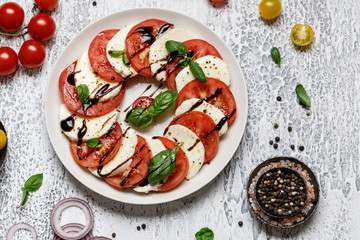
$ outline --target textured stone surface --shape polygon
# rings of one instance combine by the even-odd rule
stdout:
[[[273,239],[283,238],[300,239],[357,239],[360,234],[360,169],[359,165],[360,151],[360,95],[359,62],[360,4],[358,0],[314,0],[297,1],[283,0],[283,12],[275,22],[264,22],[258,15],[258,0],[230,0],[226,6],[214,7],[206,0],[184,0],[180,1],[158,0],[99,0],[94,7],[91,1],[60,0],[56,11],[52,13],[57,25],[57,32],[54,38],[46,43],[47,59],[40,69],[28,70],[21,67],[12,77],[0,77],[0,118],[9,133],[9,150],[6,162],[0,170],[0,239],[4,239],[6,230],[16,222],[26,222],[36,226],[41,239],[52,239],[53,233],[49,225],[49,215],[54,204],[66,197],[78,197],[86,200],[93,207],[95,218],[94,235],[110,236],[114,232],[118,233],[116,239],[169,239],[194,239],[194,233],[206,225],[215,231],[215,239],[264,239],[268,235]],[[84,27],[109,14],[136,7],[161,7],[185,13],[208,26],[223,38],[236,56],[246,78],[249,100],[249,117],[243,140],[232,161],[216,179],[195,194],[174,202],[153,206],[135,206],[114,202],[92,192],[75,180],[64,168],[54,152],[46,132],[44,112],[44,98],[49,75],[54,63],[69,41]],[[278,231],[267,227],[251,217],[247,203],[245,187],[248,175],[255,166],[267,158],[281,155],[297,157],[310,166],[318,177],[321,187],[321,197],[319,207],[310,221],[302,226],[289,231]],[[294,47],[289,38],[291,27],[297,23],[310,24],[316,33],[311,48],[301,49]],[[20,209],[16,208],[21,198],[20,188],[29,176],[39,172],[44,172],[44,185],[39,191],[31,195],[25,207]],[[312,99],[311,115],[306,117],[306,111],[298,104],[294,90],[297,83],[302,83]],[[279,69],[272,61],[269,53],[272,46],[278,46],[282,56],[282,65]],[[1,46],[9,45],[18,51],[23,39],[1,38]],[[32,1],[17,0],[25,9],[27,22],[31,16]],[[275,150],[267,142],[280,135],[279,149]],[[136,226],[147,223],[146,230],[137,231]],[[296,150],[299,145],[305,145],[305,151]],[[240,219],[245,223],[241,229],[237,224]],[[295,152],[289,148],[290,143],[296,145]],[[294,128],[290,134],[287,130],[288,124]],[[275,101],[278,95],[282,97],[282,102]],[[279,129],[272,128],[275,122],[279,124]]]

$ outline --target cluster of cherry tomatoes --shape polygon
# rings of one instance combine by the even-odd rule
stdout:
[[[22,27],[25,15],[22,7],[16,3],[12,2],[5,3],[0,6],[0,29],[5,32],[0,32],[0,36],[19,37],[29,34],[32,39],[25,41],[22,45],[18,53],[18,55],[11,47],[0,47],[0,76],[5,76],[14,73],[18,67],[18,60],[25,68],[35,68],[40,66],[44,61],[46,54],[45,47],[41,42],[49,40],[54,35],[56,28],[56,24],[52,17],[44,12],[53,10],[56,6],[59,0],[34,0],[36,8],[40,8],[41,12],[34,15],[26,27]]]

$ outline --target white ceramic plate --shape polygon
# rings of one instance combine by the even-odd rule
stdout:
[[[92,24],[80,32],[68,45],[57,61],[52,72],[47,90],[45,106],[47,130],[52,144],[59,158],[70,173],[87,187],[100,194],[111,199],[122,202],[136,204],[155,204],[167,202],[179,199],[193,193],[203,187],[213,179],[221,172],[231,159],[237,148],[240,143],[246,124],[248,106],[247,93],[246,87],[242,72],[232,52],[218,36],[208,28],[194,19],[179,13],[163,9],[143,8],[123,11],[106,17]],[[133,191],[120,191],[110,186],[100,179],[92,175],[84,168],[78,165],[72,157],[69,148],[68,139],[62,134],[58,118],[59,107],[63,102],[58,89],[58,79],[62,71],[70,64],[79,58],[84,51],[86,51],[92,40],[99,32],[107,29],[122,28],[128,24],[135,24],[150,18],[158,18],[172,23],[177,27],[186,29],[215,46],[227,64],[230,71],[232,81],[230,88],[234,95],[237,105],[237,114],[236,119],[230,127],[228,132],[220,138],[219,150],[216,156],[209,165],[205,165],[195,177],[189,181],[185,181],[175,189],[169,192],[161,193],[140,194]],[[131,81],[127,87],[124,99],[118,109],[123,109],[136,99],[149,84],[155,85],[147,92],[150,93],[160,84],[154,79],[150,80],[139,78]],[[170,113],[158,119],[156,123],[137,133],[153,136],[157,136],[162,135],[163,131],[171,120],[171,116],[175,111],[169,110]]]

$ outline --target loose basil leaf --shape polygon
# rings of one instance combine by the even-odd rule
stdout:
[[[128,59],[124,51],[124,54],[122,56],[123,63],[128,67],[131,67],[130,61]]]
[[[139,107],[136,107],[128,112],[126,117],[125,121],[130,123],[137,127],[138,127],[142,128],[147,126],[152,122],[153,118],[154,117],[151,108],[150,110]]]
[[[165,44],[165,46],[168,52],[171,53],[176,51],[178,52],[177,56],[181,57],[185,56],[185,55],[188,51],[187,47],[182,43],[177,41],[172,40],[168,40]]]
[[[193,74],[195,77],[195,78],[204,83],[208,82],[207,81],[206,77],[202,69],[198,63],[193,61],[192,60],[189,64],[190,69]]]
[[[271,55],[274,62],[280,67],[281,59],[279,50],[275,47],[274,46],[271,50]]]
[[[208,228],[202,228],[202,229],[198,231],[195,235],[196,240],[213,240],[214,238],[214,234],[212,230]]]
[[[162,151],[153,157],[152,158],[149,164],[148,171],[148,178],[147,176],[148,182],[152,185],[153,185],[157,183],[161,180],[166,178],[174,170],[176,163],[176,155],[179,149],[183,144],[182,142],[178,147],[171,149]]]
[[[42,174],[37,174],[32,176],[25,182],[24,189],[29,192],[34,192],[38,190],[42,185],[43,179],[43,174],[41,173]]]
[[[77,88],[78,94],[80,101],[82,104],[86,104],[88,102],[89,98],[90,92],[87,86],[88,85],[82,84],[80,84]]]
[[[303,103],[305,106],[310,107],[311,103],[311,101],[305,89],[304,88],[301,84],[298,84],[296,87],[296,92],[297,96],[301,103]]]
[[[152,107],[153,105],[154,114],[157,115],[161,114],[162,113],[172,106],[174,104],[177,97],[177,91],[175,90],[168,90],[164,92],[163,92],[156,96],[154,100],[151,105]]]
[[[87,143],[87,146],[93,148],[98,148],[102,146],[103,146],[103,144],[100,140],[96,138],[94,138],[90,139]]]
[[[109,55],[110,55],[114,57],[119,57],[123,55],[125,55],[123,54],[127,51],[126,50],[122,51],[110,50],[108,51]]]
[[[28,190],[27,192],[23,187],[21,189],[23,194],[22,196],[22,200],[19,206],[18,207],[18,208],[22,206],[27,202],[29,194]]]

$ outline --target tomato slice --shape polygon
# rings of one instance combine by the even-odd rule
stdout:
[[[104,79],[117,82],[124,81],[124,78],[118,73],[114,70],[107,58],[106,48],[108,43],[112,38],[120,29],[111,29],[107,30],[101,32],[94,38],[89,47],[88,54],[90,63],[94,71],[100,75]]]
[[[147,109],[152,103],[154,99],[151,97],[146,96],[142,96],[138,98],[137,98],[132,105],[132,109],[133,108],[139,107]]]
[[[74,74],[75,69],[77,61],[68,66],[61,74],[59,78],[59,90],[64,102],[68,108],[70,110],[80,115],[90,117],[97,117],[105,114],[113,110],[121,101],[124,95],[125,91],[125,86],[123,85],[121,90],[118,95],[111,99],[107,101],[103,102],[99,102],[93,105],[87,109],[85,114],[82,105],[79,99],[76,86],[69,81],[68,80],[69,75]]]
[[[181,103],[188,99],[194,98],[198,98],[203,99],[207,102],[215,106],[221,110],[225,115],[228,119],[229,126],[234,120],[236,116],[236,102],[232,93],[228,87],[225,83],[219,80],[212,78],[207,78],[207,83],[203,83],[198,80],[194,80],[185,85],[181,90],[178,95],[175,104],[175,109],[181,105]]]
[[[109,131],[109,132],[99,139],[103,144],[103,146],[96,148],[91,148],[87,146],[87,143],[82,143],[79,147],[76,141],[70,141],[70,147],[71,153],[76,162],[80,165],[84,167],[90,167],[92,168],[104,165],[113,159],[118,152],[121,145],[122,139],[122,131],[120,125],[116,122]]]
[[[173,25],[161,20],[155,19],[150,19],[142,22],[134,26],[129,32],[127,36],[125,41],[126,55],[131,63],[132,68],[136,71],[141,75],[147,77],[152,77],[150,65],[149,60],[149,51],[152,44],[156,39],[165,33],[165,32],[173,27]]]
[[[176,157],[176,165],[174,169],[166,179],[166,180],[157,190],[157,192],[166,192],[171,190],[178,186],[184,179],[186,176],[188,171],[189,165],[188,159],[185,153],[182,149],[179,149],[177,154]],[[172,149],[178,147],[177,143],[171,140],[164,137],[158,137],[158,141],[159,139],[165,147],[167,149]]]
[[[193,39],[183,42],[183,43],[187,48],[189,52],[192,51],[195,60],[202,57],[209,55],[211,55],[219,58],[222,59],[221,55],[219,53],[214,46],[207,42],[203,40],[199,39]],[[169,90],[170,89],[176,90],[176,84],[175,80],[178,73],[184,68],[177,66],[177,65],[182,58],[178,57],[177,56],[173,62],[169,62],[166,67],[166,79]]]
[[[131,162],[129,167],[124,172],[117,176],[112,177],[104,178],[107,183],[114,187],[122,189],[123,188],[132,188],[137,186],[146,179],[147,175],[148,168],[152,155],[148,145],[145,139],[141,136],[137,135],[138,142],[135,148],[135,152],[132,158],[132,162]]]
[[[209,163],[215,156],[217,152],[219,144],[219,132],[215,130],[216,125],[212,118],[206,114],[202,112],[196,111],[191,111],[191,112],[179,115],[174,118],[170,124],[171,125],[178,124],[182,125],[186,127],[195,133],[200,139],[204,146],[205,150],[205,159],[204,163]]]

